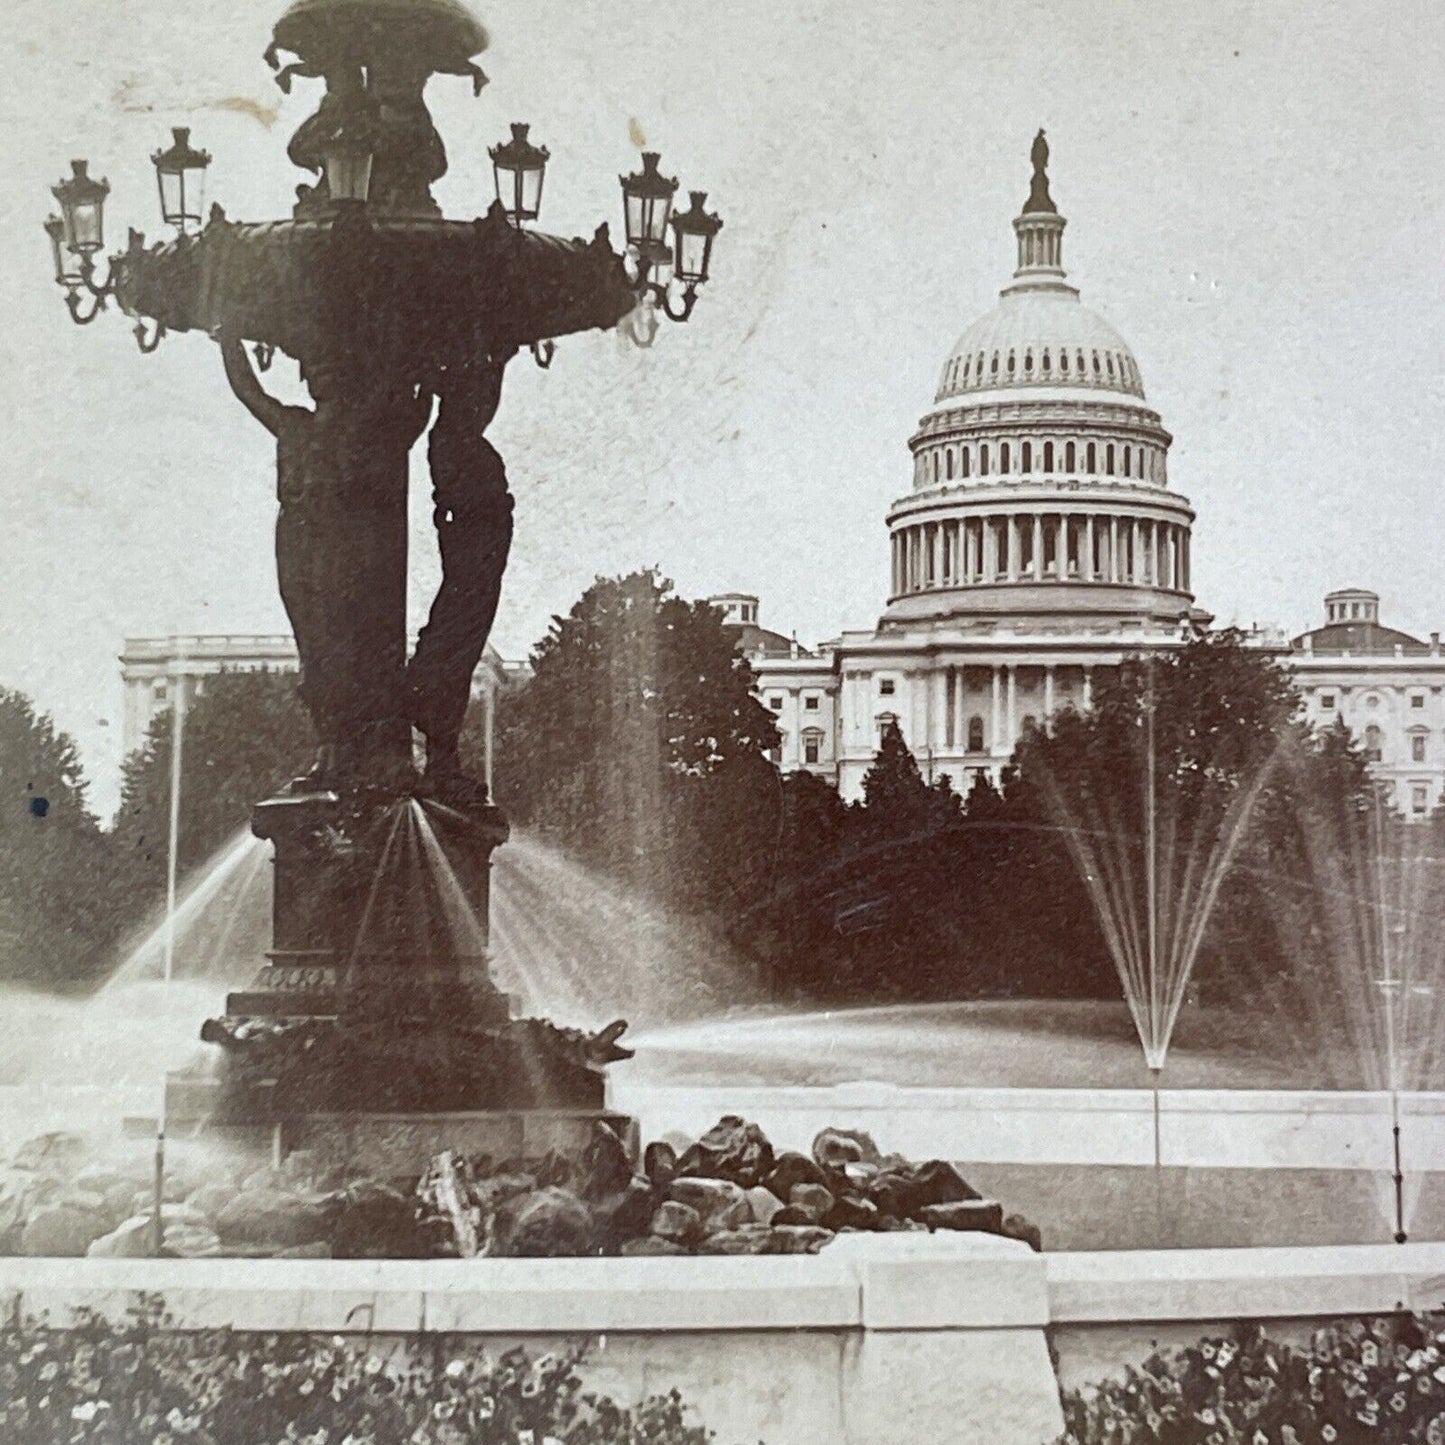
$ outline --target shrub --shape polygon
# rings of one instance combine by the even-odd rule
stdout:
[[[676,1392],[627,1408],[584,1392],[577,1370],[582,1350],[531,1359],[519,1348],[494,1358],[466,1341],[441,1338],[381,1354],[377,1346],[298,1334],[168,1332],[158,1304],[150,1303],[116,1324],[85,1314],[71,1330],[52,1330],[34,1319],[0,1330],[0,1439],[34,1445],[706,1445],[711,1432],[686,1423],[684,1403]]]
[[[1209,1338],[1196,1345],[1156,1354],[1124,1378],[1064,1396],[1068,1445],[1342,1445],[1398,1445],[1398,1441],[1445,1445],[1445,1324],[1404,1315],[1385,1319],[1336,1323],[1315,1330],[1309,1350],[1266,1338],[1256,1326],[1240,1327],[1232,1338]]]

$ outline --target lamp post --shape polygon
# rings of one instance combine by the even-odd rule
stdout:
[[[253,812],[253,830],[276,844],[272,958],[254,987],[205,1037],[237,1042],[236,1017],[343,1019],[381,990],[370,1017],[394,1028],[425,1014],[436,1028],[502,1029],[508,1009],[478,960],[417,915],[418,899],[384,876],[398,808],[432,804],[484,929],[489,855],[508,833],[482,782],[462,773],[457,746],[471,683],[497,608],[513,527],[504,463],[486,439],[509,360],[525,347],[547,366],[557,337],[621,324],[646,345],[632,317],[690,318],[720,224],[696,193],[688,213],[670,215],[677,182],[662,176],[654,152],[622,184],[628,255],[614,253],[605,223],[586,241],[535,232],[549,151],[532,143],[523,123],[490,152],[498,196],[484,216],[448,220],[430,192],[448,163],[423,95],[432,76],[467,76],[477,94],[486,80],[474,62],[488,36],[461,0],[295,0],[277,22],[266,58],[284,92],[299,78],[324,81],[323,97],[289,142],[288,158],[309,175],[289,219],[250,225],[201,207],[211,159],[181,127],[154,157],[162,217],[175,236],[149,247],[137,231],[97,278],[109,185],[79,159],[52,191],[61,211],[44,225],[71,319],[86,325],[112,300],[131,317],[143,352],[168,335],[196,334],[217,345],[232,392],[276,440],[279,508],[276,538],[279,585],[297,641],[303,694],[320,746],[313,769]],[[408,454],[426,429],[444,581],[413,650],[407,630]],[[576,1104],[579,1072],[618,1052],[614,1035],[585,1055],[554,1038],[524,1045],[542,1058],[473,1059],[474,1073],[535,1103]],[[258,375],[279,351],[295,359],[312,406],[286,405],[266,392]],[[423,966],[408,956],[430,927]],[[425,770],[418,770],[416,734],[424,741]]]

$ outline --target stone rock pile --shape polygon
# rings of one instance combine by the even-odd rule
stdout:
[[[866,1133],[832,1128],[818,1134],[809,1153],[776,1150],[757,1125],[730,1114],[696,1140],[670,1138],[650,1143],[636,1162],[617,1133],[600,1122],[583,1158],[468,1159],[449,1151],[435,1158],[420,1179],[346,1179],[306,1152],[293,1152],[279,1168],[172,1162],[163,1182],[162,1252],[170,1257],[395,1258],[440,1256],[765,1255],[815,1253],[842,1231],[971,1230],[1007,1235],[1042,1248],[1038,1229],[975,1191],[952,1164],[884,1155]],[[92,1161],[84,1142],[68,1135],[47,1135],[28,1143],[0,1173],[0,1253],[140,1258],[155,1251],[154,1181],[143,1157],[121,1163]]]

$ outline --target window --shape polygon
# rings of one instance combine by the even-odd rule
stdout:
[[[1076,445],[1072,440],[1065,445],[1065,471],[1071,473],[1076,470]]]
[[[878,715],[876,720],[879,744],[881,745],[890,727],[897,726],[897,715],[886,712]]]
[[[768,705],[769,709],[775,712],[780,712],[783,707],[784,700],[782,695],[774,694],[769,696],[768,701]]]
[[[1109,475],[1114,475],[1115,471],[1115,449],[1114,444],[1109,444],[1106,448],[1106,470]]]
[[[1021,444],[1021,471],[1025,473],[1031,473],[1033,468],[1032,465],[1032,444],[1026,441]]]
[[[1043,468],[1046,473],[1052,473],[1054,469],[1054,444],[1051,440],[1044,443],[1043,452]]]
[[[967,478],[970,474],[970,448],[966,446],[961,449],[961,476]]]
[[[1372,724],[1365,729],[1364,748],[1367,761],[1376,762],[1381,761],[1383,746],[1383,733],[1379,726]]]
[[[972,715],[968,722],[968,751],[975,753],[982,752],[984,748],[984,727],[983,718],[979,715]]]
[[[989,447],[987,443],[983,443],[980,449],[980,475],[988,475],[990,467]]]
[[[1333,711],[1336,707],[1336,696],[1331,693],[1320,694],[1319,700],[1321,709],[1327,711]]]
[[[1091,474],[1095,473],[1097,465],[1097,459],[1096,444],[1092,442],[1087,445],[1086,458],[1086,471]]]
[[[1425,704],[1425,698],[1423,694],[1417,693],[1411,695],[1410,704],[1412,709],[1423,709]]]
[[[1411,784],[1411,811],[1414,816],[1423,816],[1428,809],[1428,784],[1421,782],[1416,782]]]
[[[885,677],[879,680],[879,694],[882,696],[892,696],[895,692],[895,679]]]
[[[951,481],[954,477],[954,454],[951,448],[946,452],[946,478]]]
[[[820,762],[823,737],[823,733],[816,729],[809,729],[803,733],[804,759],[806,764],[815,765]]]
[[[1000,444],[1000,452],[999,469],[1001,473],[1006,473],[1010,470],[1011,456],[1011,451],[1009,443],[1005,442]]]
[[[1426,762],[1426,751],[1427,739],[1426,735],[1417,733],[1411,736],[1411,760],[1415,762]]]
[[[168,693],[167,685],[164,683],[155,683],[153,691],[154,700],[158,703],[163,703],[167,701]]]
[[[820,700],[817,695],[810,695],[804,698],[804,708],[808,711],[819,711]]]

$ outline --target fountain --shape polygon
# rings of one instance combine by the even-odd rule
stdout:
[[[178,129],[173,147],[153,157],[173,241],[148,248],[136,231],[102,282],[95,273],[107,187],[81,163],[53,190],[64,214],[46,224],[72,319],[84,325],[115,298],[148,353],[169,333],[201,333],[215,340],[231,391],[277,442],[277,575],[301,662],[301,692],[320,744],[314,767],[253,810],[252,831],[274,849],[272,944],[262,969],[201,1032],[224,1053],[217,1075],[178,1074],[168,1090],[165,1117],[388,1158],[393,1171],[416,1164],[449,1128],[448,1144],[515,1155],[502,1141],[578,1153],[600,1120],[631,1130],[606,1108],[605,1064],[625,1057],[619,1020],[591,1032],[516,1017],[487,967],[490,857],[510,831],[485,782],[463,773],[457,747],[472,680],[495,615],[513,530],[504,462],[487,439],[507,365],[523,347],[545,368],[557,337],[645,316],[632,335],[649,345],[660,313],[681,322],[691,315],[720,223],[695,191],[691,210],[672,212],[676,184],[647,152],[640,172],[622,179],[629,254],[614,254],[604,225],[588,243],[532,233],[548,154],[515,125],[511,141],[490,150],[499,198],[483,219],[445,221],[430,190],[447,163],[423,96],[433,74],[485,79],[473,61],[488,37],[460,0],[296,0],[277,23],[267,58],[283,91],[298,77],[325,81],[325,97],[292,138],[289,157],[317,179],[300,187],[292,220],[250,225],[199,201],[210,157]],[[426,429],[443,581],[411,655],[406,620],[408,455]],[[183,707],[176,705],[163,977],[173,975],[177,916],[175,848]],[[279,351],[296,361],[313,405],[283,405],[261,381]],[[411,1132],[364,1119],[419,1115]]]

